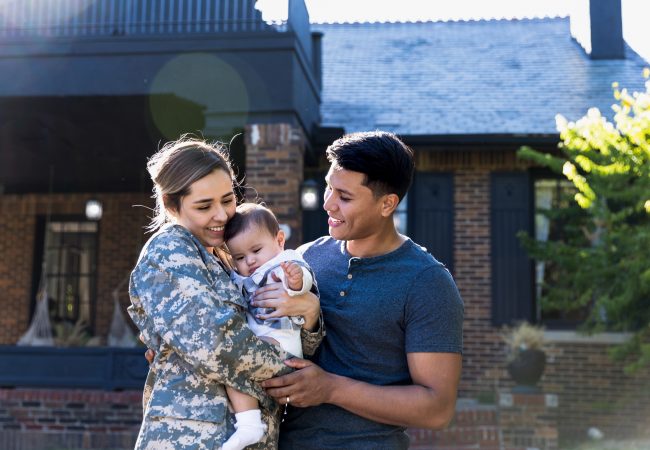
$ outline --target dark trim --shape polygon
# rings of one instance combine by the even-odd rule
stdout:
[[[36,303],[36,297],[38,292],[42,270],[43,259],[44,251],[45,237],[46,217],[41,215],[36,217],[34,241],[32,277],[32,283],[29,312],[25,323],[30,323],[35,311]]]
[[[18,388],[23,387],[101,389],[111,390],[142,389],[148,370],[148,365],[144,357],[144,347],[126,348],[104,347],[74,347],[66,348],[54,347],[0,346],[0,387]]]
[[[404,135],[399,137],[408,145],[420,147],[420,146],[444,144],[469,144],[473,145],[478,144],[522,144],[532,145],[541,144],[557,144],[560,139],[559,134],[446,134],[442,135]]]

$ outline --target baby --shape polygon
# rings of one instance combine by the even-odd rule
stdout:
[[[232,272],[231,277],[235,283],[242,291],[248,302],[247,321],[253,332],[262,339],[281,346],[284,350],[298,357],[302,357],[300,329],[305,320],[301,317],[282,317],[263,320],[260,316],[272,312],[264,308],[255,308],[250,305],[250,298],[253,293],[268,282],[274,282],[273,273],[281,281],[290,296],[300,295],[311,290],[313,283],[313,274],[300,254],[293,250],[284,250],[285,237],[274,214],[266,207],[252,203],[243,203],[237,207],[236,214],[227,222],[224,238],[236,270]],[[227,386],[227,394],[235,412],[237,431],[222,445],[224,450],[240,449],[260,441],[266,429],[261,419],[261,413],[256,399]]]

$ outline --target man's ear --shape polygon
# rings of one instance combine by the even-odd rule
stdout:
[[[285,232],[281,229],[280,228],[276,237],[278,243],[280,247],[284,249],[285,241]]]
[[[388,217],[393,214],[397,207],[399,203],[399,197],[395,194],[387,194],[383,196],[381,208],[381,212],[383,217]]]

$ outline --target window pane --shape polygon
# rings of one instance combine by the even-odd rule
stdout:
[[[571,182],[565,179],[537,179],[535,183],[535,204],[536,208],[535,221],[535,238],[540,241],[561,240],[565,234],[564,225],[559,217],[551,220],[539,210],[556,211],[566,208],[570,203],[575,192],[575,188]],[[535,266],[536,270],[535,277],[537,316],[543,323],[552,328],[574,328],[587,317],[588,310],[574,311],[569,312],[559,309],[541,308],[541,298],[545,293],[545,285],[552,285],[561,277],[566,276],[551,262],[538,261]]]
[[[94,305],[96,272],[97,222],[56,221],[48,224],[45,239],[45,253],[43,257],[45,262],[46,284],[50,301],[50,312],[53,323],[63,322],[72,323],[82,320],[88,324],[92,323]]]

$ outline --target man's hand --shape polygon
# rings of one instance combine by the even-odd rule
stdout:
[[[151,349],[147,349],[144,355],[145,358],[148,362],[150,365],[153,361],[155,356],[155,352]]]
[[[278,403],[285,404],[289,398],[289,404],[299,407],[313,406],[328,402],[329,398],[329,394],[334,385],[336,376],[325,371],[311,361],[298,358],[293,358],[284,362],[285,364],[298,370],[289,374],[278,377],[272,378],[262,382],[262,387],[264,387],[269,395],[275,398]]]
[[[320,303],[318,297],[310,292],[300,295],[292,297],[288,295],[282,283],[272,274],[275,282],[266,284],[255,292],[251,301],[251,305],[255,307],[270,308],[274,310],[268,314],[260,315],[259,318],[263,320],[279,317],[290,316],[301,316],[305,318],[304,329],[311,331],[317,327],[320,313]]]
[[[286,281],[288,288],[294,291],[301,291],[303,286],[303,272],[301,266],[294,262],[290,261],[281,262],[280,265],[284,273]]]

